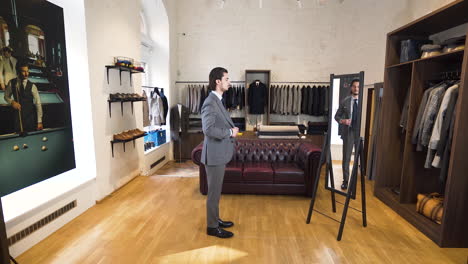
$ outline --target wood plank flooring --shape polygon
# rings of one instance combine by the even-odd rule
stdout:
[[[163,177],[161,171],[177,175],[177,167],[189,174],[197,172],[198,167],[190,163],[182,164],[170,163],[154,176],[137,178],[17,258],[20,263],[30,264],[47,263],[78,263],[82,264],[129,263],[316,263],[467,263],[468,249],[442,249],[373,196],[371,183],[367,183],[368,227],[362,228],[361,213],[349,209],[342,241],[336,241],[339,224],[315,212],[310,225],[304,224],[310,200],[306,197],[257,195],[223,195],[221,201],[221,215],[223,219],[235,221],[235,226],[231,229],[236,235],[231,239],[224,240],[205,235],[205,197],[198,192],[198,177]],[[337,204],[338,213],[331,213],[330,193],[323,190],[323,179],[316,203],[316,209],[340,220],[343,205]],[[351,206],[360,209],[359,198],[351,202]]]

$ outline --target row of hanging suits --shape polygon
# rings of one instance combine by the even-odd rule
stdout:
[[[316,116],[321,116],[328,115],[329,107],[329,86],[307,86],[303,85],[302,87],[294,85],[293,86],[287,85],[272,85],[270,88],[271,109],[270,110],[271,113],[286,115],[295,115],[304,114]]]
[[[227,91],[223,93],[223,97],[224,105],[227,110],[242,110],[245,106],[245,90],[244,86],[240,85],[236,85],[231,87]]]
[[[206,98],[209,94],[208,86],[202,85],[187,85],[187,89],[186,106],[189,110],[189,114],[200,114],[203,103]],[[245,106],[245,90],[244,86],[240,85],[238,86],[237,85],[230,87],[227,91],[223,93],[223,97],[224,105],[227,110],[236,110],[234,109],[242,110]]]
[[[142,97],[146,98],[146,102],[143,102],[143,122],[144,128],[148,126],[153,125],[161,126],[166,124],[166,119],[168,112],[168,102],[167,98],[164,94],[163,88],[155,88],[151,90],[146,90],[144,89],[142,93]]]
[[[441,168],[440,179],[441,182],[445,182],[448,172],[455,117],[455,111],[458,99],[459,87],[459,81],[445,81],[432,86],[425,90],[418,111],[412,134],[412,142],[416,147],[416,151],[427,151],[424,168]],[[401,117],[400,122],[400,126],[405,130],[408,122],[407,115],[409,106],[408,99],[409,95],[407,95]]]
[[[202,85],[187,85],[187,91],[186,102],[185,104],[188,109],[190,114],[198,114],[201,112],[201,108],[204,102],[204,101],[209,94],[209,91],[208,86]]]

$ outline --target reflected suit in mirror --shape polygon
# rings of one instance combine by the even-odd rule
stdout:
[[[343,173],[343,182],[340,189],[347,190],[349,179],[349,165],[354,145],[355,147],[359,143],[360,133],[359,123],[358,120],[360,115],[359,110],[359,80],[353,79],[350,85],[350,95],[346,97],[341,101],[338,109],[334,117],[339,124],[339,133],[343,141],[343,157],[342,161]]]

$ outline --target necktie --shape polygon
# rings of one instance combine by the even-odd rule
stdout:
[[[358,108],[357,99],[353,99],[354,103],[353,101],[353,108],[352,117],[351,126],[352,128],[356,128],[357,124],[358,114]]]
[[[226,106],[225,101],[224,96],[221,100],[222,103],[225,108],[226,108]]]

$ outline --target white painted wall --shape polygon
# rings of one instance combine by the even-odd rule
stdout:
[[[409,9],[411,10],[410,16],[411,14],[410,20],[414,20],[418,19],[423,16],[428,14],[435,10],[436,10],[450,3],[456,1],[454,0],[408,0],[409,5]]]
[[[179,6],[177,18],[178,22],[178,59],[179,66],[178,81],[192,81],[206,80],[209,72],[213,67],[220,65],[228,68],[232,80],[243,80],[245,69],[272,69],[272,81],[328,81],[330,73],[339,74],[357,72],[363,69],[366,73],[366,84],[383,80],[383,70],[386,33],[393,29],[410,21],[410,14],[407,0],[380,1],[366,0],[341,1],[331,0],[320,4],[316,1],[302,1],[304,7],[300,10],[294,1],[275,0],[263,1],[263,8],[259,8],[258,1],[241,0],[237,1],[227,1],[223,9],[219,8],[218,1],[190,0],[178,0]]]
[[[147,31],[142,33],[142,40],[146,46],[141,46],[142,50],[141,56],[143,61],[147,62],[147,68],[146,68],[148,79],[148,86],[153,86],[165,88],[165,94],[169,101],[171,100],[170,85],[170,47],[169,20],[166,9],[162,0],[141,0],[141,11],[146,22],[147,27]],[[159,168],[165,164],[172,157],[169,155],[170,143],[160,146],[152,151],[145,154],[143,163],[142,172],[143,175],[151,175]],[[157,166],[151,169],[151,165],[160,159],[165,156],[167,158]],[[166,125],[166,137],[170,139],[168,128]]]
[[[109,113],[107,101],[110,93],[131,93],[135,92],[141,93],[140,74],[133,74],[133,87],[131,87],[128,73],[122,73],[122,86],[119,82],[119,71],[113,69],[109,73],[109,85],[107,82],[105,65],[112,65],[114,56],[123,56],[133,58],[139,62],[140,58],[140,19],[139,14],[141,6],[139,1],[116,0],[85,0],[89,66],[95,147],[97,165],[96,167],[98,195],[97,200],[101,199],[123,185],[136,176],[140,174],[143,162],[143,139],[137,139],[134,148],[131,142],[126,144],[126,152],[123,151],[123,144],[114,144],[114,159],[111,153],[110,141],[113,135],[122,131],[142,127],[142,112],[141,103],[134,103],[134,114],[132,115],[129,103],[124,104],[124,115],[120,114],[120,103],[112,104],[112,118],[109,118]]]

